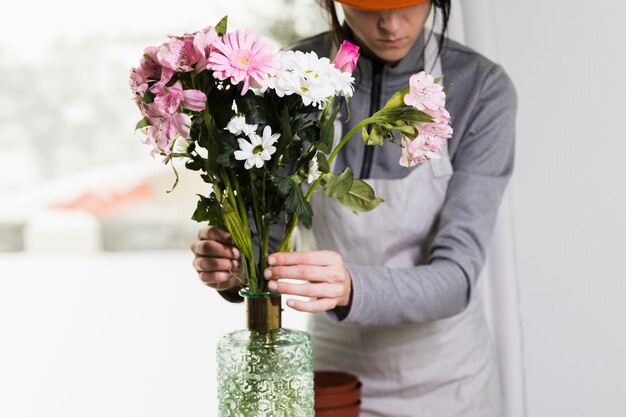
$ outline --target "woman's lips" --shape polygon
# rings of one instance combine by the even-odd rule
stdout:
[[[393,39],[379,39],[379,40],[384,46],[389,47],[393,47],[401,45],[404,39],[405,38],[395,38]]]

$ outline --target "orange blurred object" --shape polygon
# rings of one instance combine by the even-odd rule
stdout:
[[[388,0],[384,1],[378,0],[335,0],[346,5],[358,8],[367,10],[378,11],[394,9],[408,7],[418,4],[426,2],[431,0]]]
[[[152,196],[152,191],[150,185],[144,182],[133,188],[124,192],[111,192],[105,193],[87,192],[68,202],[55,204],[50,207],[55,208],[71,210],[81,210],[86,211],[98,217],[102,217],[109,214],[131,202],[141,201]]]

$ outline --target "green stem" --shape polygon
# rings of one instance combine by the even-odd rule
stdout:
[[[226,198],[228,198],[229,202],[238,214],[244,228],[250,236],[248,217],[242,200],[238,182],[236,177],[233,178],[234,188],[231,182],[230,173],[226,170],[222,170],[222,178],[229,192]],[[251,282],[254,286],[254,289],[251,284],[251,290],[256,291],[257,275],[254,259],[248,259],[244,255],[242,260],[244,265],[244,269],[249,285]],[[237,190],[237,199],[234,195],[234,190]]]
[[[262,202],[261,206],[264,213],[268,210],[265,209],[267,208],[266,203],[266,177],[267,171],[265,168],[263,171],[262,194],[261,199],[262,197]]]
[[[233,181],[235,189],[237,192],[237,196],[236,200],[237,204],[237,208],[243,221],[245,226],[249,228],[248,223],[247,211],[245,207],[241,192],[239,183],[238,178],[237,176],[233,176]]]
[[[265,268],[265,258],[268,248],[263,246],[263,237],[266,232],[262,219],[262,214],[261,209],[259,206],[259,197],[254,182],[256,178],[251,172],[250,179],[250,183],[252,194],[252,212],[256,227],[259,240],[259,258],[258,273],[255,275],[260,278]],[[260,280],[254,283],[255,291],[262,291],[263,286],[263,280]]]
[[[219,204],[223,204],[223,194],[221,190],[217,184],[217,181],[213,181],[213,190],[216,196],[217,201],[221,203]]]
[[[267,221],[263,221],[263,233],[259,235],[260,245],[260,258],[259,262],[260,266],[260,270],[259,272],[261,278],[263,276],[263,272],[267,266],[267,258],[269,254],[269,248],[270,226]],[[261,279],[262,283],[260,286],[262,291],[267,291],[266,282],[264,279]]]
[[[329,164],[330,165],[338,153],[351,137],[363,127],[375,121],[377,113],[371,117],[364,120],[355,126],[345,135],[343,137],[339,143],[331,153],[328,160]],[[285,229],[285,234],[278,248],[279,252],[290,250],[291,242],[291,237],[299,219],[296,213],[294,213]],[[325,176],[320,175],[311,186],[305,196],[305,200],[308,202],[311,198],[313,193],[323,178]]]
[[[331,107],[334,100],[334,96],[331,96],[328,100],[326,104],[320,117],[320,119],[321,121],[325,120]]]
[[[369,124],[375,122],[375,115],[371,117],[362,121],[355,126],[342,138],[340,142],[331,153],[328,161],[330,165],[338,153],[351,137],[363,127]]]

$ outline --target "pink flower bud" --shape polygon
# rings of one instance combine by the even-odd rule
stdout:
[[[352,73],[356,67],[357,61],[359,57],[359,47],[347,41],[344,41],[341,46],[333,62],[334,66],[343,72],[347,72]]]

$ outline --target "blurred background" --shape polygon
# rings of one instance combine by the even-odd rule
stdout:
[[[228,13],[230,29],[250,29],[273,38],[282,45],[325,29],[326,21],[313,0],[251,0],[166,2],[159,0],[88,2],[71,0],[0,2],[0,417],[59,416],[212,416],[216,411],[215,344],[222,333],[244,327],[242,305],[230,305],[198,282],[188,249],[199,227],[189,219],[204,185],[195,176],[182,174],[178,188],[167,194],[175,179],[172,169],[149,157],[149,150],[132,131],[140,115],[131,98],[128,82],[129,67],[137,66],[144,47],[164,43],[166,34],[183,34],[211,25]],[[626,191],[625,137],[619,124],[624,112],[626,57],[626,6],[617,0],[600,0],[575,6],[569,1],[464,0],[453,2],[453,37],[461,39],[504,66],[518,89],[519,103],[516,170],[505,205],[511,214],[523,331],[528,415],[533,417],[584,416],[622,417],[626,415],[626,266]],[[286,327],[303,328],[306,316],[286,310]],[[472,31],[463,30],[469,19],[474,22]]]

